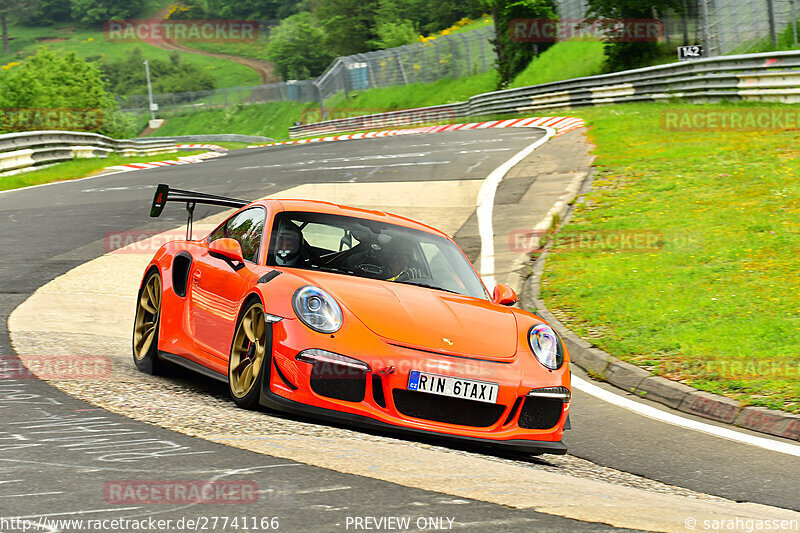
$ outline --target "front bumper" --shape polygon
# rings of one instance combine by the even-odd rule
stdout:
[[[541,454],[546,453],[560,455],[566,454],[567,448],[562,442],[538,441],[523,439],[514,439],[501,441],[434,432],[435,431],[410,428],[394,425],[360,415],[312,406],[289,400],[267,390],[267,382],[265,379],[260,400],[261,405],[274,410],[299,415],[311,416],[317,418],[367,429],[375,429],[391,433],[406,434],[424,437],[435,437],[471,445],[484,446],[522,453]]]
[[[416,350],[389,343],[370,332],[355,339],[350,335],[321,335],[310,331],[297,320],[285,319],[273,326],[272,337],[273,359],[264,377],[260,400],[261,404],[271,409],[316,417],[365,428],[455,440],[467,444],[500,448],[518,452],[564,454],[567,448],[561,441],[570,403],[559,401],[555,413],[554,424],[543,429],[520,428],[520,419],[528,392],[539,387],[569,386],[568,363],[556,371],[546,370],[529,354],[502,361],[494,361]],[[500,387],[497,402],[495,411],[479,423],[451,422],[455,420],[467,420],[472,413],[455,413],[453,420],[433,419],[424,415],[410,416],[406,405],[404,414],[394,401],[407,393],[408,375],[411,369],[498,383]],[[363,378],[363,393],[347,399],[330,397],[311,384],[316,365],[296,360],[297,353],[310,348],[331,351],[366,363],[369,367]],[[479,412],[485,406],[425,393],[415,393],[432,402],[450,402],[450,408]],[[382,389],[377,395],[376,386]]]

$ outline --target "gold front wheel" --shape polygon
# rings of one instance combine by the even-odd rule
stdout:
[[[243,313],[235,331],[229,364],[229,384],[231,394],[238,405],[249,408],[254,407],[258,400],[258,389],[257,385],[266,359],[266,321],[263,307],[261,303],[252,303]]]

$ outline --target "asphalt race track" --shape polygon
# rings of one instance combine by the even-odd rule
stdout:
[[[186,517],[249,515],[280,517],[280,531],[352,531],[352,517],[374,516],[453,517],[453,528],[480,531],[492,528],[507,531],[607,531],[613,527],[434,492],[340,472],[226,446],[121,417],[75,399],[37,379],[1,380],[0,386],[0,517],[180,519]],[[109,233],[131,230],[170,230],[185,221],[183,211],[173,206],[155,221],[147,216],[154,188],[158,184],[254,200],[303,184],[481,180],[502,163],[543,134],[537,129],[472,131],[242,150],[199,164],[117,174],[0,194],[0,250],[0,356],[13,356],[7,329],[7,316],[40,286],[105,252],[102,242]],[[619,471],[721,498],[800,510],[797,485],[800,474],[799,458],[655,421],[576,391],[571,409],[572,430],[564,436],[570,454]],[[108,503],[103,488],[109,480],[200,479],[256,481],[260,492],[257,505],[120,505]],[[220,210],[199,205],[194,216],[199,220]],[[219,392],[203,378],[188,377],[199,387]],[[468,252],[475,243],[460,243]],[[530,458],[511,458],[526,465]],[[502,182],[496,202],[504,197]]]

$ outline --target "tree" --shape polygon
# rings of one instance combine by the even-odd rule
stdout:
[[[314,14],[325,33],[325,42],[329,50],[336,56],[346,56],[373,50],[370,42],[378,38],[375,28],[376,15],[379,5],[379,0],[318,0],[314,10]]]
[[[9,38],[8,31],[8,23],[12,21],[20,21],[33,14],[38,9],[38,0],[3,0],[0,4],[0,26],[2,26],[3,52],[6,55],[10,54]]]
[[[24,60],[21,65],[9,71],[0,81],[1,107],[16,108],[91,108],[104,110],[115,106],[115,101],[105,89],[100,69],[93,63],[77,58],[74,52],[62,53],[51,51],[44,47],[40,47],[36,54]]]
[[[111,20],[121,20],[133,18],[141,14],[148,0],[71,0],[71,12],[73,19],[84,23],[93,25],[102,24]]]
[[[241,18],[255,20],[266,20],[283,19],[304,10],[303,6],[304,2],[295,0],[192,0],[191,2],[202,8],[211,16],[222,18]]]
[[[654,8],[662,12],[667,9],[671,9],[679,13],[683,12],[684,4],[677,0],[588,0],[589,9],[587,16],[605,19],[649,19],[653,17]],[[624,42],[616,40],[612,31],[608,36],[604,46],[604,53],[607,58],[606,65],[611,71],[629,69],[649,65],[658,53],[658,45],[656,41],[642,42]]]
[[[325,36],[312,15],[307,12],[302,12],[284,19],[281,23],[272,33],[267,54],[269,59],[275,64],[284,80],[293,79],[306,79],[321,74],[335,56],[325,48]]]
[[[40,47],[36,54],[24,60],[21,65],[3,73],[0,77],[0,109],[20,109],[34,117],[38,114],[43,117],[51,112],[66,111],[85,111],[87,116],[102,117],[101,124],[92,130],[112,136],[131,134],[131,120],[119,112],[116,100],[106,91],[99,68],[93,63],[77,58],[74,53],[61,53],[50,51],[45,47]],[[68,129],[78,129],[71,120],[61,127]],[[48,123],[46,127],[38,127],[34,129],[50,129],[59,127]]]
[[[498,59],[498,71],[500,75],[499,88],[505,88],[530,62],[535,56],[548,48],[552,43],[541,43],[521,42],[513,41],[509,33],[509,23],[515,19],[556,19],[556,14],[553,0],[485,0],[485,7],[490,10],[493,17],[496,33],[494,44]]]
[[[148,59],[152,81],[152,85],[154,93],[173,93],[215,89],[214,78],[203,69],[191,63],[182,62],[182,55],[176,51],[172,52],[168,60],[157,59],[146,57],[138,46],[128,52],[123,58],[115,59],[106,58],[100,61],[99,65],[103,74],[108,81],[107,86],[109,91],[116,95],[121,96],[140,94],[147,94],[144,61]]]
[[[412,43],[416,41],[418,37],[418,32],[413,21],[403,17],[402,10],[395,0],[379,0],[379,5],[376,11],[375,20],[375,28],[376,38],[368,41],[368,44],[375,49],[383,49],[396,47]]]
[[[27,23],[35,25],[49,26],[57,22],[69,21],[71,13],[71,4],[70,0],[39,0],[39,8]]]
[[[422,34],[431,34],[449,27],[455,22],[465,17],[476,18],[483,13],[484,8],[482,0],[438,0],[434,2],[427,0],[402,0],[399,4],[401,17],[411,20]]]

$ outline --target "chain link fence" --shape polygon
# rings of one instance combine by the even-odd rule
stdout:
[[[184,110],[227,107],[238,104],[293,101],[302,102],[321,102],[337,93],[400,85],[422,82],[427,83],[446,78],[461,78],[495,69],[496,57],[492,42],[495,34],[492,25],[474,30],[437,36],[424,42],[416,43],[394,48],[337,58],[322,75],[312,80],[293,80],[274,84],[152,95],[159,110]],[[141,112],[149,110],[148,98],[144,94],[117,98],[122,111]]]
[[[429,83],[445,78],[461,78],[495,69],[496,55],[492,42],[495,36],[495,27],[488,26],[475,30],[438,36],[434,39],[394,48],[337,58],[321,76],[311,80],[295,80],[273,84],[154,95],[154,101],[160,110],[176,111],[226,107],[239,104],[294,101],[301,102],[321,102],[336,94],[422,82]],[[679,11],[654,12],[653,17],[663,21],[664,40],[667,45],[704,44],[706,57],[758,51],[771,47],[798,45],[798,19],[800,15],[800,0],[683,0],[683,9]],[[588,6],[587,0],[556,0],[561,19],[579,19],[585,17]],[[150,110],[147,98],[144,94],[117,98],[123,111],[144,112]]]
[[[664,27],[664,41],[669,45],[704,44],[706,57],[747,53],[773,47],[800,46],[798,38],[798,21],[800,17],[800,0],[682,0],[683,9],[652,13],[653,17],[662,20]],[[556,0],[560,17],[564,19],[577,19],[585,17],[589,6],[586,0]]]
[[[495,69],[496,55],[491,41],[495,35],[493,25],[471,31],[438,36],[434,39],[399,47],[338,58],[316,81],[323,99],[340,92],[409,84],[418,82],[429,83],[445,78],[461,78]]]
[[[781,44],[798,46],[798,33],[797,22],[800,17],[800,0],[698,0],[699,14],[704,34],[702,40],[709,56],[737,53],[746,53],[757,49],[771,46],[777,49]]]

